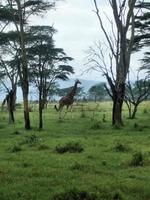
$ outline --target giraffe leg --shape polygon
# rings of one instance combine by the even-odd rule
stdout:
[[[73,118],[73,104],[71,104],[70,109],[71,115],[72,120]]]
[[[63,118],[64,119],[68,111],[69,106],[68,104],[65,112]]]
[[[63,119],[62,118],[62,114],[63,106],[59,106],[59,120]]]

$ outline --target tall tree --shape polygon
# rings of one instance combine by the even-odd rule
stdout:
[[[12,19],[18,33],[18,35],[20,46],[20,61],[21,61],[18,69],[23,95],[24,111],[24,115],[25,129],[30,129],[29,106],[28,103],[29,83],[28,67],[28,63],[26,51],[26,43],[25,28],[27,25],[28,20],[31,15],[34,15],[42,13],[51,8],[55,6],[54,1],[50,2],[49,2],[45,0],[34,0],[36,1],[28,0],[7,0],[7,5],[4,5],[3,9],[4,8],[9,7],[11,11],[12,17],[13,15]],[[18,17],[18,20],[16,20],[16,13]],[[14,11],[15,9],[15,13]]]
[[[150,33],[149,35],[150,29],[150,4],[149,0],[140,0],[136,5],[136,9],[140,10],[138,16],[136,16],[135,21],[135,28],[136,32],[135,39],[135,50],[138,51],[142,49],[142,48],[145,49],[144,56],[143,60],[141,69],[146,70],[149,75],[150,75],[150,55],[149,51],[150,47]]]
[[[69,64],[68,66],[67,62],[72,60],[72,58],[67,56],[62,48],[56,48],[54,44],[53,35],[55,31],[53,27],[47,26],[33,26],[28,29],[27,34],[27,56],[30,66],[29,73],[30,71],[30,80],[38,90],[39,98],[39,127],[41,130],[43,126],[42,113],[45,104],[46,104],[50,89],[53,87],[56,80],[57,79],[67,80],[69,75],[73,73],[73,69]]]
[[[16,96],[18,79],[19,79],[18,69],[19,53],[19,45],[18,40],[17,33],[13,31],[12,31],[5,33],[7,32],[0,33],[0,54],[1,52],[0,61],[0,82],[7,93],[9,93],[11,89],[12,91],[13,89],[14,99],[13,106],[15,109]]]
[[[114,64],[115,70],[114,69],[113,72],[114,79],[112,79],[109,75],[107,70],[104,74],[110,86],[112,95],[113,102],[112,123],[114,125],[119,127],[123,125],[122,114],[122,107],[124,99],[125,91],[125,83],[130,64],[131,52],[132,52],[134,37],[134,9],[136,1],[137,0],[124,0],[120,1],[114,0],[109,0],[109,3],[113,12],[114,24],[110,18],[110,25],[112,28],[112,35],[110,36],[108,31],[105,29],[99,9],[99,7],[96,0],[94,0],[95,7],[97,16],[100,24],[100,27],[104,34],[109,47],[111,52],[110,54],[111,54],[114,60],[111,63],[109,71],[112,71],[112,67]]]

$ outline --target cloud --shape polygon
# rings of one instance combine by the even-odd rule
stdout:
[[[72,65],[75,66],[75,70],[77,77],[83,71],[84,67],[85,59],[86,55],[85,52],[94,42],[99,40],[104,41],[105,39],[103,32],[101,31],[97,17],[93,10],[95,9],[93,0],[66,0],[64,1],[60,1],[57,5],[55,11],[50,11],[44,16],[46,17],[40,18],[35,16],[30,20],[36,24],[41,25],[45,24],[46,25],[50,25],[54,24],[54,26],[58,31],[54,38],[56,42],[56,46],[64,48],[65,52],[70,56],[71,56],[75,59]],[[101,14],[105,29],[111,34],[111,27],[110,23],[106,17],[112,18],[112,11],[109,5],[109,1],[104,0],[102,1],[98,1]],[[97,72],[93,72],[93,73],[89,75],[90,79],[99,79],[101,76]],[[133,63],[136,62],[134,58]],[[88,75],[84,77],[88,78]]]

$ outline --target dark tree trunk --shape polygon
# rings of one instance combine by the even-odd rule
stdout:
[[[131,102],[129,102],[126,98],[125,102],[127,106],[128,110],[128,118],[131,119],[132,117],[132,106]]]
[[[138,105],[136,104],[135,103],[132,114],[131,119],[135,119],[136,113],[137,113],[137,109]]]
[[[15,122],[13,111],[14,111],[13,108],[13,102],[14,96],[14,92],[12,89],[6,97],[7,105],[7,106],[9,114],[9,122],[10,124]]]
[[[42,112],[43,110],[41,104],[40,106],[41,103],[39,101],[39,129],[42,129],[43,127],[43,121]]]
[[[43,107],[43,103],[42,99],[41,90],[39,92],[39,129],[42,129],[43,127],[43,119],[42,115]]]
[[[14,110],[9,110],[9,122],[10,124],[15,122],[13,111]]]
[[[13,106],[13,111],[17,110],[16,109],[16,99],[17,87],[15,85],[13,88],[14,95],[13,98],[13,104],[12,102]]]
[[[24,111],[24,115],[25,129],[29,130],[30,129],[30,125],[29,110],[28,95],[28,94],[26,90],[24,91],[23,89],[23,97]]]
[[[30,124],[29,111],[28,94],[29,90],[28,73],[28,68],[26,52],[25,43],[24,25],[24,23],[22,9],[20,0],[16,0],[17,5],[18,9],[19,20],[20,32],[18,32],[20,36],[20,40],[21,54],[21,61],[22,67],[21,71],[19,68],[20,74],[20,78],[22,86],[23,96],[24,111],[24,115],[25,129],[29,130],[30,128]]]
[[[122,107],[124,99],[125,88],[125,84],[121,83],[123,84],[119,84],[118,88],[115,91],[113,98],[113,107],[112,120],[112,124],[117,127],[119,127],[123,126],[122,113]]]

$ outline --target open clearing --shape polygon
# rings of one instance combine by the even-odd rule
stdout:
[[[146,102],[141,105],[137,114],[137,119],[129,120],[126,108],[123,109],[124,120],[125,126],[121,129],[116,129],[111,127],[111,108],[112,104],[109,102],[96,104],[94,103],[86,103],[74,107],[73,115],[71,118],[71,113],[68,113],[63,121],[58,121],[58,114],[53,108],[54,105],[48,105],[48,107],[44,112],[44,131],[38,131],[38,111],[36,105],[32,105],[31,119],[32,131],[25,131],[23,127],[23,120],[22,109],[18,107],[15,113],[16,121],[15,125],[8,125],[7,112],[1,110],[0,123],[0,200],[51,200],[55,199],[62,200],[83,200],[91,200],[95,199],[104,200],[118,200],[122,199],[129,200],[150,200],[150,102]],[[78,192],[88,192],[87,196],[84,194],[80,195],[72,194]],[[105,121],[103,119],[105,113]]]

